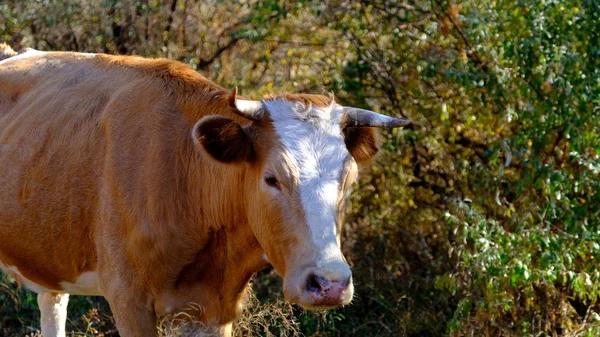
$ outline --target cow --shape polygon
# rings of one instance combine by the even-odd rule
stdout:
[[[202,308],[193,318],[216,329],[221,336],[231,336],[231,324],[240,313],[244,295],[252,276],[270,264],[283,279],[284,298],[307,309],[326,309],[351,303],[353,295],[351,270],[341,251],[340,236],[344,205],[361,165],[367,164],[378,153],[377,127],[401,127],[411,123],[407,120],[389,117],[367,110],[339,105],[332,96],[285,93],[252,100],[237,95],[237,88],[225,89],[213,83],[186,65],[174,60],[66,52],[42,52],[31,49],[0,62],[0,267],[37,294],[41,315],[41,331],[44,337],[64,336],[68,294],[105,296],[110,305],[121,337],[156,336],[158,318],[181,311],[188,312],[191,302]]]

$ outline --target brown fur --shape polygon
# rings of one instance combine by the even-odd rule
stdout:
[[[204,118],[198,126],[197,132],[194,136],[203,147],[210,153],[212,157],[224,163],[232,163],[256,160],[254,151],[253,142],[245,129],[233,120],[225,117],[216,116]]]
[[[309,94],[280,93],[282,94],[268,95],[264,98],[267,100],[274,100],[282,98],[291,101],[297,101],[309,107],[315,105],[321,107],[325,107],[330,105],[333,101],[333,96],[331,95],[328,96]]]
[[[363,165],[369,163],[371,159],[375,157],[379,151],[378,138],[377,129],[370,127],[346,127],[343,133],[346,146],[348,150],[357,163]]]
[[[100,55],[93,57],[72,53],[44,53],[0,66],[0,247],[0,261],[7,266],[16,266],[24,277],[48,289],[61,291],[61,282],[73,282],[85,271],[98,271],[100,292],[109,300],[122,336],[151,336],[155,334],[156,316],[165,314],[168,308],[183,309],[193,302],[202,305],[202,322],[225,327],[238,315],[244,290],[253,274],[265,266],[262,256],[265,250],[279,273],[285,276],[291,263],[314,253],[301,239],[310,236],[305,225],[292,230],[281,225],[263,225],[304,223],[304,214],[293,189],[289,190],[291,201],[289,212],[258,193],[263,166],[274,159],[268,155],[279,143],[268,119],[247,129],[247,121],[232,113],[228,103],[228,92],[181,63],[163,59],[151,60],[137,57]],[[191,136],[192,127],[200,118],[208,115],[220,115],[208,121],[198,140],[209,152],[224,162],[243,161],[235,165],[224,165],[214,160],[196,144]],[[323,106],[331,103],[331,97],[285,94],[287,99]],[[347,142],[358,147],[365,136],[351,136]],[[251,137],[254,146],[250,149],[238,141]],[[361,160],[370,150],[359,150]]]

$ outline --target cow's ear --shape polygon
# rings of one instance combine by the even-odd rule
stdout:
[[[344,127],[344,138],[347,149],[358,164],[363,164],[367,163],[375,157],[379,150],[377,129],[373,127]]]
[[[255,156],[254,146],[251,137],[246,129],[236,122],[226,117],[216,116],[206,116],[199,120],[195,125],[192,132],[192,136],[196,142],[200,145],[216,160],[223,163],[234,163],[253,160]]]

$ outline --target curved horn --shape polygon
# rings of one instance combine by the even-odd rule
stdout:
[[[410,120],[394,118],[377,113],[369,110],[351,107],[343,107],[343,111],[347,116],[347,126],[350,127],[366,126],[367,127],[390,127],[388,128],[402,127],[412,123]]]
[[[262,101],[258,101],[237,99],[237,94],[238,90],[237,87],[234,87],[228,99],[230,107],[232,107],[235,113],[240,116],[254,121],[258,121],[262,119],[264,115],[264,107]]]

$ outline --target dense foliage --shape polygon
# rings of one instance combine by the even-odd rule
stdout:
[[[238,335],[287,335],[330,336],[528,336],[533,335],[600,336],[600,122],[600,4],[595,0],[470,0],[459,2],[448,0],[285,1],[255,0],[236,2],[178,0],[124,1],[6,0],[0,3],[0,38],[14,47],[163,56],[183,61],[224,86],[238,85],[246,96],[255,97],[274,91],[334,93],[338,102],[375,109],[415,120],[413,128],[382,132],[383,152],[371,166],[364,168],[346,221],[344,248],[354,268],[357,295],[353,305],[324,314],[308,313],[275,301],[281,297],[279,280],[267,270],[254,281],[259,303],[255,300],[238,328]],[[36,326],[35,297],[5,279],[0,281],[0,334],[11,335],[27,331],[28,326]],[[115,334],[105,301],[77,299],[71,306],[71,329],[85,335]]]

